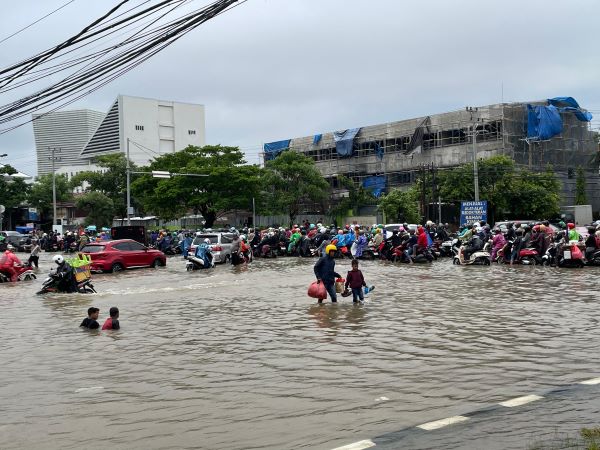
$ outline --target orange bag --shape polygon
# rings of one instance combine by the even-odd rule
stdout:
[[[313,298],[322,299],[326,299],[327,297],[327,291],[325,287],[323,282],[319,283],[316,281],[312,283],[311,284],[308,289],[308,296]]]
[[[572,245],[571,248],[571,255],[572,259],[583,259],[583,255],[581,251],[577,245]]]

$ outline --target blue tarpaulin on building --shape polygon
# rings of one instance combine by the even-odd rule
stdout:
[[[291,139],[279,141],[264,144],[265,160],[269,161],[273,159],[279,155],[283,151],[289,149]]]
[[[335,144],[336,142],[336,149],[338,156],[343,157],[351,157],[353,154],[354,139],[357,134],[360,130],[360,128],[355,128],[342,131],[338,131],[333,133]]]
[[[322,138],[322,134],[315,134],[313,138],[313,145],[314,145],[318,144],[321,140]]]
[[[560,113],[570,112],[574,113],[578,120],[588,122],[592,120],[593,116],[590,112],[582,110],[577,101],[572,97],[557,97],[550,99],[548,99],[548,103],[553,106],[557,107]]]
[[[532,140],[547,140],[561,133],[563,129],[563,124],[558,110],[554,105],[544,106],[537,106],[527,105],[528,118],[527,123],[527,137]]]
[[[386,176],[371,176],[364,179],[361,185],[366,189],[372,192],[375,197],[379,197],[385,192],[386,188],[386,182],[387,184]]]

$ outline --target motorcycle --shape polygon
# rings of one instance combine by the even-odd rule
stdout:
[[[209,258],[200,258],[193,255],[188,255],[186,263],[186,271],[192,271],[196,270],[214,268],[215,266],[211,254]]]
[[[25,263],[21,266],[14,266],[18,273],[17,277],[17,281],[26,281],[35,280],[37,277],[29,264],[30,263]],[[5,283],[11,281],[11,276],[7,272],[0,269],[0,283]]]
[[[591,266],[600,266],[600,249],[598,249],[594,251],[589,253],[586,257],[586,265]]]
[[[567,244],[563,244],[561,248],[557,251],[557,261],[559,267],[572,268],[581,268],[585,266],[582,251],[577,247],[578,241],[571,241]]]
[[[57,288],[61,280],[59,276],[53,270],[44,281],[41,290],[37,292],[37,295],[48,293],[60,293],[65,292]],[[95,289],[91,282],[91,279],[87,279],[77,283],[76,290],[77,293],[96,293]]]
[[[522,265],[535,265],[544,263],[541,256],[540,258],[538,251],[533,248],[528,248],[520,250],[519,255],[519,259]]]
[[[482,250],[473,253],[468,260],[464,260],[464,246],[460,246],[458,249],[458,253],[454,256],[453,263],[456,265],[484,265],[489,266],[491,262],[488,243],[487,242]]]
[[[441,257],[451,257],[455,256],[454,252],[453,251],[453,240],[445,240],[447,241],[440,242],[438,248],[439,253]]]

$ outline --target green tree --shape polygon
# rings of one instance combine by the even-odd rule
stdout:
[[[374,204],[375,198],[371,192],[363,187],[354,183],[352,179],[342,175],[339,175],[338,180],[340,188],[348,190],[348,196],[342,198],[336,203],[330,203],[329,213],[333,216],[337,216],[345,214],[351,209],[356,210],[364,206]]]
[[[100,192],[89,192],[77,198],[76,203],[76,207],[88,214],[85,220],[85,225],[95,225],[98,227],[108,227],[112,226],[115,208],[112,200],[106,195]]]
[[[256,166],[246,165],[243,154],[237,147],[213,146],[198,147],[190,146],[181,151],[157,157],[148,167],[148,171],[167,171],[174,173],[202,174],[207,176],[197,177],[177,176],[167,179],[157,179],[147,175],[139,176],[132,184],[132,192],[141,203],[146,212],[158,215],[164,219],[174,219],[191,211],[201,214],[204,218],[206,227],[211,227],[220,214],[224,214],[234,209],[247,209],[251,206],[253,197],[258,198],[260,191],[261,169]]]
[[[30,206],[37,208],[44,221],[52,217],[53,203],[52,174],[47,174],[38,177],[36,183],[32,185],[29,192],[28,199]],[[66,174],[56,175],[56,198],[57,202],[68,202],[73,200],[72,189]]]
[[[16,208],[26,201],[27,198],[29,187],[21,178],[15,178],[10,176],[19,172],[13,167],[9,165],[5,165],[0,168],[0,204],[6,207],[6,211],[3,215],[3,221],[9,217],[12,209]]]
[[[544,173],[534,173],[527,170],[523,170],[517,173],[513,180],[512,188],[509,193],[510,208],[509,210],[513,218],[531,218],[535,219],[550,218],[557,216],[560,211],[560,184],[556,177],[552,168],[549,165]]]
[[[299,213],[302,205],[308,202],[321,202],[325,200],[329,192],[329,185],[316,167],[312,159],[294,151],[285,151],[273,160],[267,162],[263,183],[265,191],[265,208],[268,212],[277,213],[284,213],[288,215],[291,224]]]
[[[587,204],[586,187],[586,179],[585,172],[582,166],[579,166],[577,170],[576,187],[575,205],[583,205]]]
[[[112,154],[100,156],[95,159],[95,163],[106,170],[102,172],[87,171],[81,172],[74,176],[71,180],[73,188],[86,186],[86,192],[100,192],[112,200],[113,206],[113,215],[117,217],[126,217],[126,173],[127,159],[123,153]],[[131,164],[131,170],[136,171],[135,165]],[[131,202],[135,205],[135,200]]]
[[[420,220],[420,216],[418,204],[418,187],[413,187],[407,191],[403,191],[398,189],[393,190],[386,195],[382,196],[379,201],[379,208],[385,213],[387,222],[392,222],[397,221],[402,223],[406,222],[411,223],[418,223]]]
[[[514,161],[506,156],[495,156],[478,162],[478,173],[480,192],[480,200],[488,200],[488,216],[492,223],[498,215],[505,213],[510,207],[510,194],[513,189],[513,177],[515,173]],[[461,201],[474,201],[474,181],[472,164],[466,164],[450,170],[439,172],[439,194],[443,200],[457,203]]]

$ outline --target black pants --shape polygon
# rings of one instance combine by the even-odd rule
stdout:
[[[34,266],[37,268],[39,268],[38,262],[39,260],[39,256],[35,256],[31,255],[28,261],[30,266],[36,265]]]
[[[237,265],[241,264],[241,260],[240,257],[239,252],[232,252],[231,257],[231,261],[232,265]]]

